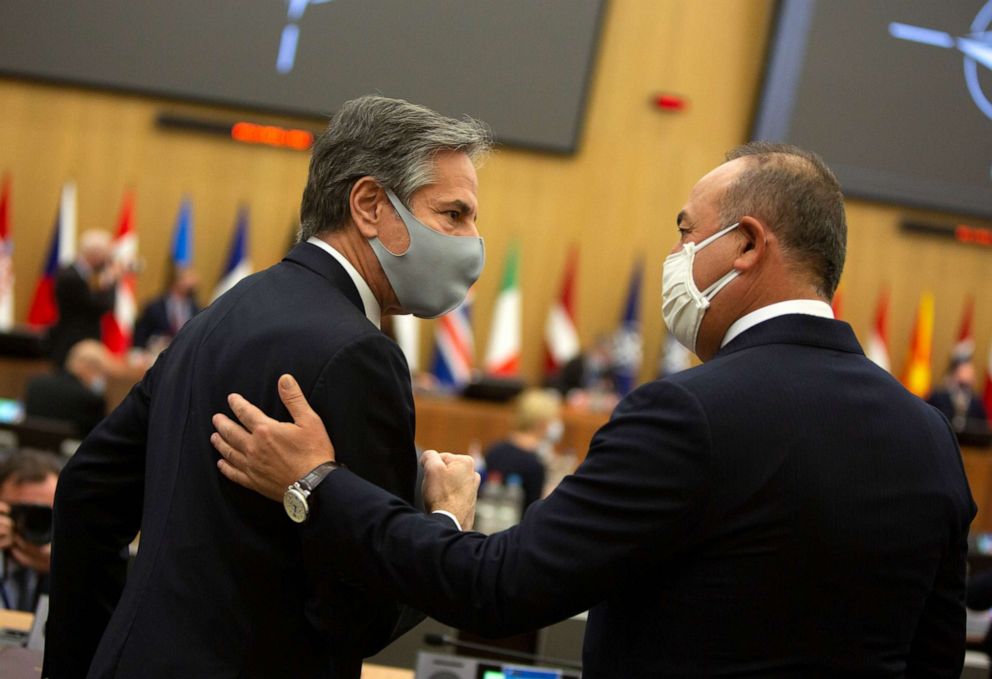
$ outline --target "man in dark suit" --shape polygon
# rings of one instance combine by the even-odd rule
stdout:
[[[50,329],[48,338],[50,355],[56,366],[62,367],[69,351],[76,343],[86,339],[101,339],[100,320],[104,313],[114,308],[116,283],[120,273],[118,266],[110,261],[111,250],[109,233],[98,230],[87,230],[80,235],[79,255],[73,263],[61,269],[56,276],[55,287],[55,297],[58,310],[58,320]]]
[[[188,267],[172,265],[170,269],[168,285],[165,293],[149,302],[145,307],[135,325],[133,346],[143,348],[162,349],[172,340],[189,320],[199,312],[195,295],[198,278],[194,270]]]
[[[107,381],[109,354],[103,345],[95,340],[83,340],[72,347],[65,362],[65,368],[50,375],[42,375],[34,378],[27,384],[24,402],[26,415],[71,423],[75,427],[77,436],[83,439],[106,416],[107,406],[104,395]]]
[[[379,591],[311,569],[298,531],[281,508],[227,482],[216,471],[217,456],[210,446],[211,417],[233,387],[278,412],[273,380],[286,370],[298,374],[311,402],[338,440],[341,459],[358,475],[405,500],[413,499],[416,473],[413,406],[409,371],[400,349],[379,331],[380,313],[442,313],[462,299],[481,269],[482,245],[475,228],[477,182],[472,158],[489,146],[488,132],[476,121],[451,119],[401,100],[367,96],[344,104],[315,146],[301,208],[302,242],[280,263],[243,281],[188,323],[124,402],[85,440],[62,474],[56,496],[51,599],[44,672],[45,677],[229,677],[359,678],[363,657],[378,650],[399,631],[399,604]],[[477,256],[468,269],[446,269],[423,259],[444,258],[445,248],[469,249]],[[126,577],[122,551],[141,529],[140,550]],[[320,482],[317,474],[299,491],[293,517],[306,517],[306,496]],[[404,261],[416,274],[410,279],[389,258]]]
[[[793,147],[754,142],[730,153],[727,161],[697,183],[677,220],[681,239],[664,263],[663,311],[669,330],[704,360],[703,365],[645,385],[626,398],[594,439],[584,463],[547,498],[531,507],[518,527],[488,537],[459,531],[444,517],[420,517],[404,503],[340,468],[319,487],[302,537],[312,564],[389,592],[448,624],[495,636],[544,625],[589,608],[583,677],[757,676],[764,677],[921,676],[958,677],[963,660],[966,537],[975,509],[948,421],[864,356],[849,325],[833,320],[829,304],[843,267],[846,231],[841,189],[820,158]],[[299,424],[274,423],[236,394],[230,401],[253,435],[222,415],[215,418],[222,473],[271,497],[312,466],[333,456],[321,427],[287,377],[279,381]],[[475,474],[463,457],[426,454],[425,503],[469,520]]]

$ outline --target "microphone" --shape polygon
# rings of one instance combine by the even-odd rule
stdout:
[[[564,667],[571,669],[581,670],[582,666],[573,661],[550,657],[534,655],[517,651],[509,650],[494,646],[462,641],[444,634],[429,633],[423,638],[426,644],[432,646],[451,646],[497,654],[521,660],[529,664],[537,662],[539,663]]]

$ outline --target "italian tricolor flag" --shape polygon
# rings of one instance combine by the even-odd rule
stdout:
[[[518,279],[519,253],[516,246],[511,246],[506,263],[500,291],[495,303],[485,363],[486,374],[499,377],[510,377],[519,375],[521,344],[521,297]]]

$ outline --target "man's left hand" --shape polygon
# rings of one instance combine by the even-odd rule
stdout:
[[[294,421],[289,424],[270,418],[240,395],[231,394],[227,400],[240,424],[221,414],[213,415],[212,423],[217,431],[211,435],[211,442],[222,456],[218,463],[219,470],[229,479],[272,500],[281,501],[287,488],[320,464],[334,460],[334,450],[321,419],[307,402],[296,380],[291,375],[283,375],[278,382],[279,395]]]

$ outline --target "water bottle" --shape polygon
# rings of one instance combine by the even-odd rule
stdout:
[[[507,483],[503,488],[498,506],[497,517],[498,530],[505,530],[519,523],[522,513],[524,497],[521,478],[516,474],[510,474],[507,479]]]
[[[502,476],[497,472],[490,472],[482,485],[476,507],[476,516],[473,530],[486,534],[490,534],[499,530],[498,525],[497,514],[503,495]]]

